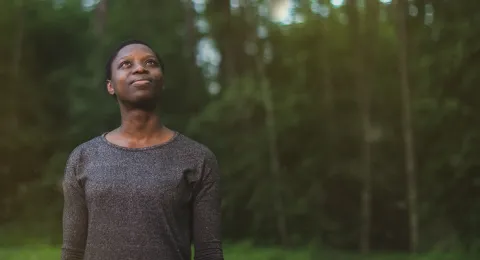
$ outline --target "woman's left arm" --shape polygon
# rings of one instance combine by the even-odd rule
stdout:
[[[194,258],[196,260],[224,260],[221,239],[221,207],[220,184],[220,173],[216,158],[211,152],[206,159],[200,181],[199,182],[193,200],[193,239],[195,249]]]

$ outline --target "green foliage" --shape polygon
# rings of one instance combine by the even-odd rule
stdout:
[[[313,253],[308,250],[283,250],[276,248],[261,248],[253,247],[247,244],[238,244],[234,245],[229,245],[225,247],[225,259],[234,260],[241,260],[245,259],[258,260],[309,260],[320,259],[343,260],[432,260],[455,260],[459,259],[466,260],[470,260],[477,259],[470,255],[458,253],[435,253],[423,254],[416,256],[410,256],[399,254],[394,255],[388,254],[378,254],[365,256],[361,256],[343,252],[323,252]],[[0,248],[0,258],[4,260],[43,260],[58,259],[60,255],[59,248],[44,246],[37,246],[35,247],[5,248]]]
[[[328,16],[322,16],[305,1],[298,1],[297,14],[303,15],[303,23],[277,24],[261,14],[263,1],[246,1],[243,7],[228,6],[228,1],[209,1],[204,5],[195,1],[196,12],[187,12],[188,1],[109,1],[106,13],[82,7],[79,0],[64,1],[63,6],[54,1],[22,0],[0,2],[0,75],[2,79],[0,145],[0,231],[1,244],[20,244],[29,242],[16,227],[23,226],[32,227],[31,239],[35,241],[46,233],[50,244],[59,244],[62,201],[60,185],[66,158],[76,145],[119,125],[119,115],[116,102],[105,92],[104,63],[116,44],[128,38],[139,38],[150,43],[166,62],[166,87],[163,98],[163,120],[169,126],[209,146],[218,157],[222,172],[224,231],[225,238],[234,241],[252,240],[254,245],[233,245],[228,247],[228,259],[316,259],[317,255],[303,250],[289,252],[261,247],[280,243],[274,200],[280,199],[274,193],[279,190],[283,198],[288,235],[292,245],[303,245],[315,242],[317,247],[344,250],[358,249],[360,220],[361,162],[362,155],[357,92],[353,73],[358,66],[352,58],[355,52],[349,39],[350,28],[343,7],[330,7]],[[449,251],[478,252],[480,237],[479,177],[480,139],[479,102],[480,35],[477,31],[479,4],[456,1],[411,1],[412,9],[417,8],[419,14],[408,16],[408,65],[411,78],[415,149],[417,165],[422,249],[441,252],[409,259],[469,259]],[[391,6],[382,4],[377,38],[372,39],[362,17],[363,45],[358,45],[365,54],[364,71],[372,91],[371,111],[373,207],[371,240],[373,249],[403,251],[408,243],[408,231],[397,49],[401,43],[396,39]],[[280,176],[274,177],[271,172],[265,102],[261,87],[262,81],[271,85],[280,168]],[[194,57],[209,50],[196,50],[200,37],[209,37],[222,57],[215,73],[206,73],[207,69],[198,67]],[[58,257],[58,249],[45,247],[41,249],[1,249],[0,259],[37,259]],[[360,259],[353,255],[319,252],[318,259]],[[222,86],[218,94],[210,95],[207,87],[214,80]],[[200,31],[194,21],[208,22],[208,29]],[[378,256],[379,259],[408,259],[403,256]],[[92,28],[104,28],[98,33]]]

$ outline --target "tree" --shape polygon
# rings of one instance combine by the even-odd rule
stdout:
[[[349,0],[347,3],[350,31],[350,36],[351,48],[354,53],[352,63],[354,79],[356,88],[359,116],[360,120],[361,142],[361,175],[363,176],[361,198],[361,219],[360,248],[361,252],[366,253],[370,252],[371,220],[372,181],[371,172],[372,156],[369,132],[371,127],[370,116],[370,88],[368,83],[366,82],[363,68],[365,64],[363,54],[363,49],[368,48],[364,36],[361,31],[361,21],[357,7],[358,4],[356,0]]]
[[[398,55],[398,66],[401,85],[402,109],[403,135],[404,140],[405,170],[407,181],[407,196],[409,208],[409,221],[410,243],[410,251],[416,253],[418,249],[419,237],[417,198],[416,176],[415,167],[415,157],[413,133],[410,90],[407,56],[407,45],[408,43],[405,18],[406,14],[406,9],[408,2],[405,0],[396,0],[397,18],[397,33],[399,50]]]

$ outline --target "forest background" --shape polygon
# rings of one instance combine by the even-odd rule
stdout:
[[[165,61],[166,90],[162,102],[162,118],[168,126],[208,146],[216,154],[222,170],[223,231],[228,259],[355,259],[367,256],[383,259],[407,259],[407,255],[416,255],[422,259],[474,259],[480,251],[480,104],[480,7],[480,1],[468,0],[344,0],[229,0],[192,0],[170,1],[144,0],[2,0],[0,4],[0,74],[2,88],[0,98],[0,259],[56,259],[61,238],[62,192],[60,185],[67,156],[77,145],[119,125],[118,106],[105,91],[104,64],[113,47],[123,40],[134,38],[149,42]]]

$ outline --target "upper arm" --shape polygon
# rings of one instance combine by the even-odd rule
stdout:
[[[217,161],[214,155],[212,154],[205,159],[200,181],[199,182],[195,194],[193,202],[193,234],[195,249],[195,260],[219,260],[223,259],[223,256],[221,240],[221,207],[220,184],[220,173]]]
[[[70,154],[65,167],[64,176],[62,184],[63,188],[64,203],[63,216],[63,234],[62,257],[63,260],[83,259],[83,254],[85,247],[87,234],[88,214],[85,199],[85,193],[83,188],[78,179],[78,170],[80,162],[81,164],[79,150],[77,149]]]

